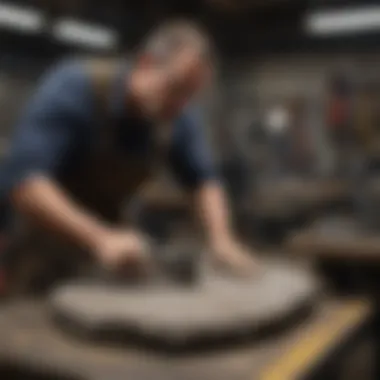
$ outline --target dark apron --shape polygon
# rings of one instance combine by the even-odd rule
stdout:
[[[115,128],[112,124],[108,108],[111,88],[118,70],[115,62],[92,62],[88,64],[92,75],[99,121],[99,134],[90,154],[70,175],[59,181],[60,185],[76,203],[93,214],[110,223],[119,224],[124,221],[123,214],[128,202],[138,191],[152,175],[162,152],[152,146],[152,150],[143,156],[139,154],[134,156],[115,149],[114,141],[115,135]],[[21,288],[30,287],[30,278],[37,276],[41,278],[41,273],[52,273],[52,277],[59,275],[55,269],[65,275],[76,275],[83,272],[93,260],[91,256],[77,247],[27,222],[21,218],[17,218],[14,235],[11,244],[11,254],[16,262],[16,274],[20,268],[25,268],[27,274],[17,275],[15,282],[20,284]]]

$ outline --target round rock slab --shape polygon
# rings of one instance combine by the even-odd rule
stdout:
[[[318,283],[307,270],[293,265],[281,263],[269,263],[264,265],[259,275],[252,279],[234,279],[218,274],[205,273],[200,283],[196,286],[187,288],[171,286],[150,286],[130,288],[91,284],[70,284],[57,289],[51,296],[50,303],[56,320],[81,336],[107,339],[112,339],[131,334],[136,335],[145,340],[176,347],[190,346],[199,342],[238,337],[243,334],[259,332],[266,329],[275,328],[313,304],[319,289]]]

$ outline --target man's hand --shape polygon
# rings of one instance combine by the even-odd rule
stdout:
[[[221,266],[229,272],[235,275],[244,277],[253,275],[258,272],[259,267],[256,260],[251,252],[234,239],[230,238],[228,239],[220,240],[211,246],[212,252],[212,259],[217,265]]]
[[[223,189],[220,184],[215,182],[208,182],[199,187],[194,193],[195,207],[202,221],[203,221],[212,253],[211,259],[218,264],[236,275],[243,276],[249,276],[257,272],[258,266],[252,254],[237,241],[234,237],[230,223],[229,209]]]
[[[111,270],[117,270],[122,268],[133,267],[144,267],[149,262],[149,247],[147,242],[139,233],[132,231],[123,231],[117,230],[115,231],[111,230],[99,239],[98,243],[96,244],[95,251],[96,256],[104,267]]]

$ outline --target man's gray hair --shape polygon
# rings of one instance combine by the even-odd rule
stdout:
[[[181,50],[185,48],[193,48],[199,52],[201,56],[207,59],[212,59],[212,52],[211,43],[206,32],[198,25],[189,21],[179,21],[174,21],[163,24],[149,34],[139,53],[151,55],[160,61],[165,62]]]

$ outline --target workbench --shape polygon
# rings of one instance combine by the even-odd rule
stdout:
[[[12,378],[17,371],[21,379],[110,380],[203,380],[295,380],[315,378],[320,370],[325,370],[327,364],[340,349],[350,349],[349,341],[365,335],[371,324],[372,306],[364,300],[342,300],[324,299],[313,314],[295,328],[281,333],[274,338],[249,344],[194,354],[178,355],[165,355],[130,347],[104,347],[93,343],[76,340],[56,328],[51,320],[46,306],[42,301],[32,300],[18,300],[1,307],[0,316],[0,334],[2,341],[0,348],[0,378]],[[30,377],[32,372],[37,377]]]

